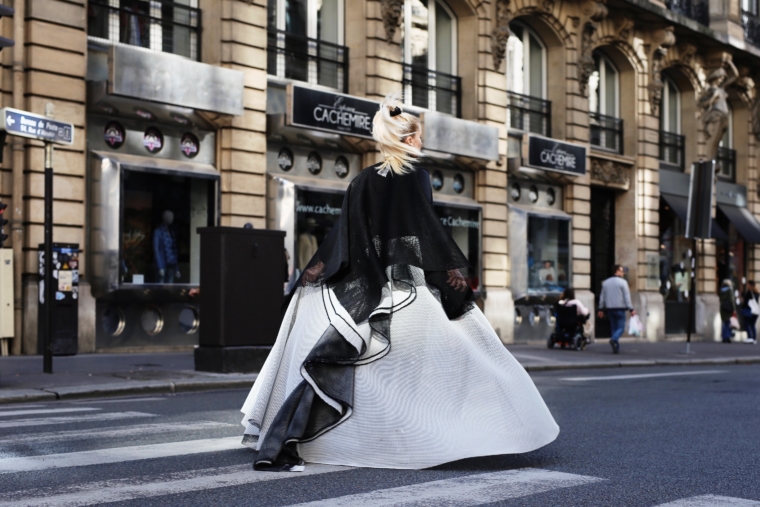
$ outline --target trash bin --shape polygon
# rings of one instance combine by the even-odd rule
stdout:
[[[52,303],[53,333],[51,338],[52,354],[56,356],[75,355],[78,351],[78,309],[79,287],[79,244],[53,243],[52,247],[53,275],[53,282],[56,286],[55,299]],[[47,263],[44,257],[44,243],[38,246],[39,273],[38,308],[38,344],[37,349],[39,354],[44,354],[45,308],[48,303],[45,296],[45,287],[44,280]]]
[[[258,372],[276,339],[281,321],[281,306],[283,302],[284,244],[285,231],[228,227],[207,227],[198,229],[201,239],[200,283],[201,313],[199,332],[199,345],[195,350],[195,369],[200,371],[225,372]]]

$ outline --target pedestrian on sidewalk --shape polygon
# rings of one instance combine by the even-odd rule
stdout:
[[[723,343],[731,343],[732,332],[731,322],[731,318],[736,316],[736,305],[733,284],[730,279],[725,279],[722,284],[719,294],[719,299],[720,303],[719,310],[722,323],[721,336]]]
[[[360,172],[349,185],[338,221],[304,268],[295,286],[277,339],[241,411],[245,414],[243,443],[257,449],[253,469],[268,471],[302,471],[306,462],[381,468],[419,469],[469,457],[524,453],[546,445],[556,438],[560,430],[531,379],[502,343],[473,300],[469,261],[443,227],[433,206],[430,174],[416,165],[422,144],[419,118],[403,111],[404,104],[398,96],[388,96],[373,119],[373,135],[383,161]]]
[[[599,306],[598,317],[602,318],[606,315],[609,320],[612,334],[610,341],[613,353],[618,354],[620,349],[619,340],[625,330],[626,318],[626,311],[630,311],[631,316],[637,315],[632,306],[629,287],[627,281],[623,278],[624,274],[624,267],[621,265],[615,265],[613,275],[603,282],[599,300]]]
[[[757,340],[757,332],[756,328],[760,307],[760,294],[757,292],[755,283],[752,279],[747,282],[747,289],[743,297],[742,312],[744,319],[745,329],[747,333],[747,337],[743,343],[756,344]]]

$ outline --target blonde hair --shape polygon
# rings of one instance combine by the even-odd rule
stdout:
[[[373,137],[377,143],[384,161],[378,169],[380,171],[389,167],[396,174],[405,174],[413,168],[413,164],[421,154],[419,150],[403,141],[407,138],[420,131],[420,123],[418,118],[411,114],[403,112],[403,104],[398,91],[386,96],[374,117],[372,133]],[[402,111],[400,114],[391,115],[397,108]]]

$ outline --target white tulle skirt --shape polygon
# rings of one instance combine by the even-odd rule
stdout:
[[[355,367],[353,409],[346,413],[341,422],[312,440],[298,445],[299,454],[307,462],[365,467],[419,469],[469,457],[529,452],[556,440],[559,428],[528,374],[505,348],[477,306],[458,319],[448,320],[433,289],[423,284],[417,287],[415,297],[410,300],[408,292],[395,290],[389,285],[385,295],[395,301],[412,301],[392,313],[390,343],[374,343],[366,323],[348,323],[367,340],[366,356],[385,350],[382,358]],[[265,436],[269,425],[291,391],[305,379],[301,364],[337,314],[343,314],[339,308],[327,309],[323,287],[304,287],[295,295],[287,312],[277,340],[243,407],[245,434],[244,441],[256,449]]]

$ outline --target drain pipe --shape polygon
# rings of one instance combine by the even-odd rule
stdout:
[[[23,251],[24,235],[23,225],[24,217],[24,166],[25,156],[23,138],[16,136],[11,136],[13,185],[12,190],[12,203],[13,207],[10,222],[14,264],[14,339],[12,345],[11,353],[19,356],[22,352],[23,330],[23,287],[24,255]],[[14,40],[12,72],[13,76],[13,107],[18,109],[25,110],[24,94],[25,72],[24,64],[25,54],[25,12],[26,0],[14,0],[13,35]]]

